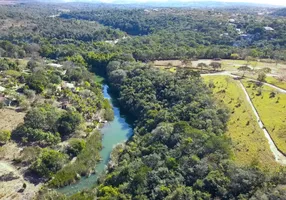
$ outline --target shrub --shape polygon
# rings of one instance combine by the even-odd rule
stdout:
[[[67,156],[64,154],[57,151],[48,149],[44,149],[39,158],[31,165],[30,169],[37,174],[43,177],[49,178],[51,175],[61,169],[66,162],[67,160]]]
[[[80,114],[76,112],[68,111],[70,112],[67,112],[59,119],[58,128],[59,133],[63,136],[69,135],[75,132],[76,129],[80,124],[82,120],[82,118]]]
[[[4,144],[9,141],[11,136],[11,132],[7,130],[3,130],[1,131],[0,132],[0,143],[3,144]]]
[[[33,128],[23,125],[18,127],[12,132],[12,138],[13,140],[25,143],[30,142],[38,142],[44,145],[45,145],[55,144],[61,141],[60,137],[58,133],[44,132],[43,130],[39,129],[33,129]]]
[[[266,76],[266,74],[262,72],[258,74],[258,76],[257,80],[261,82],[265,82]]]
[[[86,142],[82,139],[78,139],[74,138],[76,139],[71,139],[68,146],[67,150],[67,154],[68,154],[72,157],[74,157],[78,155],[86,146]]]

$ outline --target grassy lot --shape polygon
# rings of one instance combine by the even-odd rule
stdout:
[[[0,109],[0,130],[6,130],[11,131],[19,125],[19,124],[24,122],[24,118],[26,113],[21,112],[17,112],[11,109]]]
[[[270,84],[274,85],[283,89],[286,89],[286,82],[284,81],[279,81],[277,78],[269,76],[266,78],[266,82]]]
[[[267,128],[278,148],[286,154],[286,94],[276,93],[276,90],[268,86],[263,85],[262,87],[257,87],[255,83],[248,82],[245,80],[243,82],[260,116],[266,128]],[[271,98],[271,92],[274,92],[275,96]]]
[[[219,62],[222,64],[222,68],[223,70],[232,71],[237,71],[239,67],[240,67],[247,64],[251,66],[256,70],[262,69],[265,68],[270,68],[272,72],[273,73],[279,75],[284,68],[285,71],[286,67],[286,64],[280,63],[276,64],[273,60],[265,61],[252,61],[248,62],[244,60],[234,60],[230,59],[226,60],[226,59],[219,61],[217,61],[209,59],[201,59],[199,60],[193,61],[189,61],[190,63],[186,66],[198,67],[196,66],[200,63],[204,63],[208,65],[212,62]],[[158,60],[153,62],[154,67],[163,68],[182,67],[184,63],[180,60]],[[208,68],[211,69],[213,68]]]
[[[280,73],[278,72],[282,69],[286,69],[286,65],[282,63],[278,63],[276,66],[276,63],[273,61],[269,62],[255,61],[251,61],[248,63],[244,60],[222,60],[222,67],[226,70],[235,70],[240,66],[248,64],[249,65],[253,67],[254,67],[255,70],[266,68],[270,68],[273,74],[274,73]]]
[[[205,76],[204,79],[207,84],[214,85],[213,92],[219,103],[225,104],[229,109],[231,113],[230,115],[230,119],[228,123],[228,130],[226,133],[232,140],[234,155],[234,159],[236,163],[243,166],[250,165],[252,162],[257,161],[261,167],[269,166],[273,165],[277,166],[278,164],[275,162],[274,157],[270,149],[267,141],[262,130],[259,127],[256,121],[256,118],[249,104],[246,100],[245,95],[243,91],[236,81],[230,77],[226,76]]]

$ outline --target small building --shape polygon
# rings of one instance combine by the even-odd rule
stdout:
[[[231,23],[235,23],[235,19],[229,19],[230,24]]]
[[[273,31],[275,30],[271,27],[267,26],[263,28],[267,31]]]
[[[62,68],[63,66],[64,65],[54,63],[50,63],[49,65],[48,63],[48,66],[58,68]]]

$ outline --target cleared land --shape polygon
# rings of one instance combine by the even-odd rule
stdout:
[[[41,185],[35,186],[32,184],[24,180],[24,177],[16,170],[14,166],[9,163],[4,161],[0,161],[0,178],[4,181],[0,181],[0,199],[4,199],[23,200],[29,200],[34,198],[38,190],[40,189]],[[23,187],[24,182],[26,184],[26,188],[24,190]]]
[[[228,123],[228,131],[225,133],[231,138],[233,147],[234,155],[234,159],[237,164],[244,165],[249,165],[254,162],[258,161],[260,166],[265,166],[278,165],[275,161],[274,157],[270,149],[267,141],[262,130],[258,126],[255,116],[248,102],[247,101],[244,93],[239,85],[239,83],[228,76],[206,76],[202,78],[204,78],[205,82],[209,85],[214,86],[213,91],[214,95],[217,99],[219,103],[222,103],[227,106],[230,111],[230,119]]]
[[[9,109],[0,109],[0,130],[7,130],[11,131],[15,128],[21,123],[24,122],[24,118],[26,113],[21,112],[17,112],[13,110]]]
[[[277,90],[265,85],[261,86],[257,86],[257,84],[250,81],[243,80],[242,82],[246,88],[248,93],[250,96],[254,105],[256,108],[265,126],[280,151],[281,150],[286,155],[286,94],[278,93]]]
[[[216,72],[208,65],[212,62],[217,62],[221,63],[221,70],[240,76],[244,75],[244,77],[252,79],[257,79],[259,72],[263,71],[267,74],[266,82],[273,85],[286,90],[286,64],[282,63],[277,63],[272,60],[252,61],[248,62],[244,60],[217,60],[219,61],[208,59],[199,59],[201,60],[192,61],[170,60],[158,60],[151,63],[156,67],[167,71],[176,72],[177,67],[190,67],[194,70],[200,71],[203,73],[210,73]],[[249,67],[250,71],[243,71],[239,70],[239,68],[246,65]],[[206,67],[201,68],[197,66],[201,63],[205,63]]]
[[[277,64],[273,61],[269,60],[270,61],[252,61],[248,62],[244,60],[230,60],[232,59],[226,60],[217,60],[205,59],[201,59],[199,60],[191,61],[187,61],[187,64],[180,60],[157,60],[152,63],[156,67],[179,67],[188,66],[197,67],[199,63],[203,63],[207,65],[208,65],[212,62],[218,62],[222,64],[222,69],[224,70],[233,71],[237,71],[239,67],[247,65],[251,68],[253,68],[256,70],[267,68],[271,69],[272,73],[275,74],[279,75],[282,71],[286,69],[286,64],[282,63]]]

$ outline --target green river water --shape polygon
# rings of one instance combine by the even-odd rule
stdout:
[[[103,148],[100,153],[102,160],[97,164],[95,168],[96,174],[92,174],[91,176],[87,177],[82,177],[77,183],[58,189],[58,191],[67,195],[72,195],[76,193],[85,189],[89,189],[93,187],[97,182],[97,178],[104,172],[110,157],[110,154],[115,145],[127,141],[131,137],[133,133],[132,128],[127,122],[125,116],[121,114],[118,106],[113,101],[111,96],[108,91],[108,86],[104,84],[103,88],[104,98],[109,99],[112,105],[114,113],[114,120],[105,124],[105,126],[101,130],[103,137],[102,142]]]

